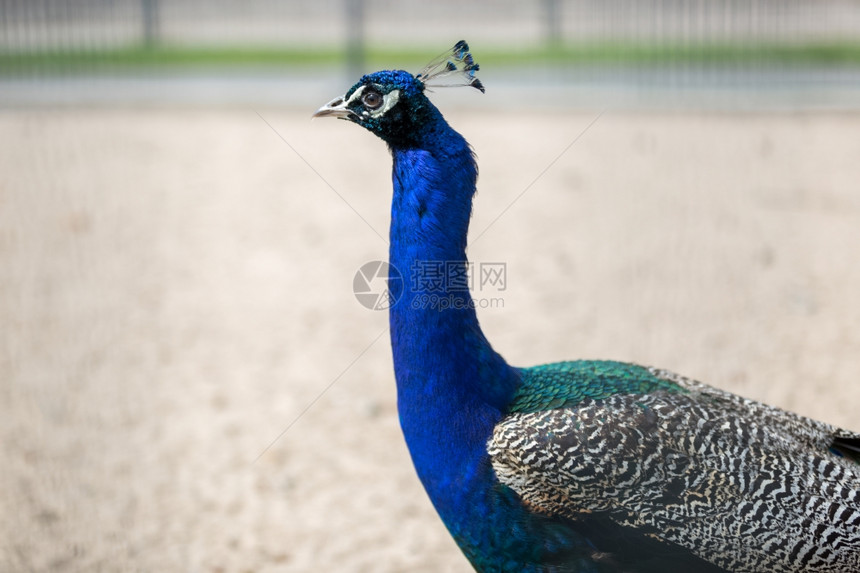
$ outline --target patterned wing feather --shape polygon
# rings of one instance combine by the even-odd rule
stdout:
[[[511,414],[498,424],[488,446],[496,475],[536,511],[577,521],[596,515],[607,517],[616,523],[686,549],[705,560],[732,572],[853,573],[860,571],[860,464],[833,449],[859,444],[860,436],[691,381],[664,371],[651,370],[652,375],[676,383],[684,392],[660,390],[645,394],[616,394],[600,399],[588,398],[571,407]]]

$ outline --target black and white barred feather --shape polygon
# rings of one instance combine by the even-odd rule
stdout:
[[[499,423],[487,446],[497,478],[515,491],[533,510],[575,521],[596,514],[670,544],[675,544],[728,571],[740,573],[860,573],[860,464],[836,450],[840,439],[851,448],[857,444],[860,436],[698,383],[665,371],[651,370],[656,377],[673,381],[687,392],[676,393],[616,394],[600,400],[587,399],[572,407],[511,414]]]

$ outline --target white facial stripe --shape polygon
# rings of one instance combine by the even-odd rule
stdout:
[[[393,90],[387,94],[383,95],[383,105],[379,109],[371,111],[369,115],[374,118],[381,116],[393,107],[399,100],[399,90]]]
[[[359,98],[367,86],[361,86],[355,90],[355,92],[351,95],[349,99],[344,102],[343,107],[347,107],[354,101]]]
[[[362,110],[361,113],[364,117],[375,118],[380,117],[393,107],[399,100],[399,90],[393,90],[387,94],[383,95],[383,104],[379,109],[373,110]],[[360,98],[365,90],[368,86],[363,85],[356,89],[354,93],[340,106],[344,107],[348,107],[356,100]]]

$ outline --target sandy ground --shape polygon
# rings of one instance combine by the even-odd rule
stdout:
[[[366,261],[385,258],[390,187],[389,162],[383,143],[346,122],[308,121],[308,111],[235,109],[37,110],[0,113],[0,571],[225,571],[468,572],[469,568],[433,512],[412,471],[397,423],[385,313],[366,310],[352,296],[353,273]],[[507,290],[476,295],[503,301],[479,312],[489,338],[512,363],[523,365],[568,358],[613,358],[666,367],[736,392],[857,430],[860,399],[860,114],[641,114],[608,112],[544,173],[540,174],[596,116],[592,113],[453,112],[448,117],[474,144],[482,169],[473,227],[472,261],[507,263]]]

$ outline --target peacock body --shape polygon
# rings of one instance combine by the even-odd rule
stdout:
[[[511,367],[491,346],[480,329],[469,290],[449,287],[441,293],[417,281],[391,280],[390,323],[400,422],[417,474],[445,525],[477,572],[521,572],[860,573],[860,436],[701,384],[666,371],[610,361],[574,361],[523,368]],[[424,94],[428,85],[470,85],[484,91],[467,45],[461,42],[417,76],[404,71],[383,71],[363,76],[345,95],[322,107],[315,115],[343,118],[365,127],[387,143],[394,161],[389,263],[396,269],[412,269],[423,261],[443,261],[465,274],[467,233],[478,172],[472,150]],[[445,309],[426,303],[444,297]]]

